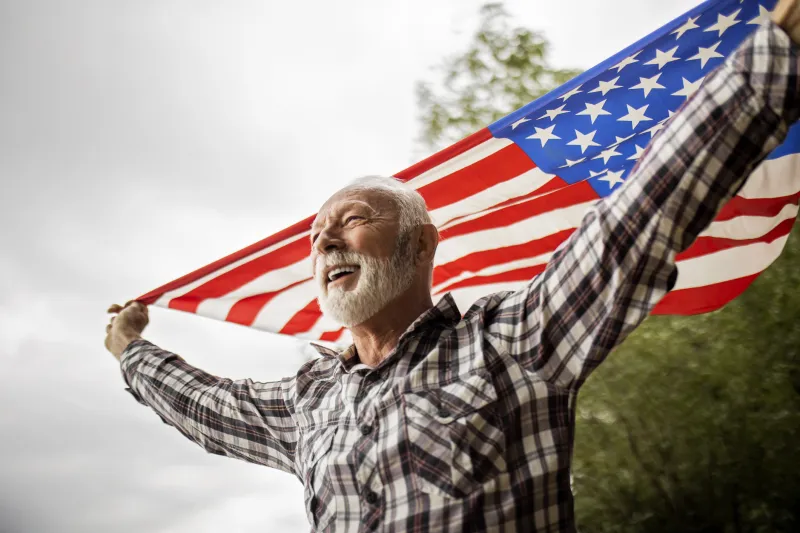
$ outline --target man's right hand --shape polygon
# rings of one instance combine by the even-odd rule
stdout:
[[[800,44],[800,0],[780,0],[773,11],[772,16],[772,20],[785,31],[796,44]]]
[[[147,306],[139,302],[131,301],[122,306],[115,304],[108,309],[108,313],[114,314],[106,328],[105,346],[118,360],[127,346],[133,341],[141,338],[141,334],[149,321]]]

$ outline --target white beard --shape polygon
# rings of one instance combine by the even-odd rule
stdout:
[[[380,311],[393,300],[408,289],[413,282],[415,274],[410,244],[406,239],[400,239],[391,258],[381,259],[354,252],[334,252],[317,258],[315,266],[315,278],[318,284],[318,302],[323,314],[345,327],[350,327],[363,323]],[[347,292],[338,286],[328,291],[328,279],[323,273],[327,267],[339,265],[357,265],[361,268],[356,288]]]

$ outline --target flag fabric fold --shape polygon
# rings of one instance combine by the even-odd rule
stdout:
[[[709,0],[545,96],[442,151],[395,175],[421,193],[442,236],[433,273],[433,298],[450,292],[463,312],[476,299],[493,292],[514,289],[542,272],[552,252],[576,229],[589,206],[614,192],[630,173],[642,151],[706,77],[759,24],[767,20],[775,0]],[[785,142],[757,167],[745,185],[690,248],[677,257],[679,275],[676,286],[654,309],[657,314],[696,314],[719,309],[744,291],[780,254],[796,218],[800,193],[800,128],[794,126]],[[347,340],[347,332],[322,315],[316,302],[316,285],[311,276],[309,230],[313,216],[244,249],[141,296],[139,301],[289,335],[334,342]]]

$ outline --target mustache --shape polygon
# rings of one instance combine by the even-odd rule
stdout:
[[[327,268],[348,265],[356,265],[360,266],[364,263],[369,262],[369,257],[357,252],[346,252],[336,251],[316,258],[313,268],[314,277],[318,278],[323,275],[323,271]]]

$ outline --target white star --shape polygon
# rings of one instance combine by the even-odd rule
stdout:
[[[603,115],[610,115],[611,113],[603,109],[603,107],[607,100],[604,100],[596,104],[586,103],[586,109],[582,111],[577,113],[577,115],[586,115],[590,116],[592,125],[598,116]]]
[[[672,49],[666,52],[662,52],[661,50],[656,49],[656,56],[657,57],[643,64],[648,65],[657,65],[660,71],[664,66],[670,62],[677,61],[681,58],[673,57],[678,48],[678,45]]]
[[[525,138],[528,139],[536,139],[541,141],[542,148],[547,142],[547,141],[555,139],[560,139],[560,137],[553,134],[554,124],[548,128],[543,128],[535,127],[535,133]]]
[[[567,105],[566,104],[554,109],[545,111],[545,115],[539,117],[539,120],[545,118],[549,118],[551,121],[561,114],[569,113],[569,111],[565,111],[564,108]]]
[[[605,150],[604,150],[598,155],[591,159],[597,159],[602,158],[605,165],[609,161],[607,160],[614,156],[622,155],[621,153],[616,151],[614,147],[611,147]]]
[[[579,86],[571,90],[563,95],[559,97],[562,101],[566,102],[569,98],[579,93],[584,92],[579,90],[581,86],[579,84]]]
[[[726,16],[718,13],[718,18],[717,22],[713,25],[709,27],[704,30],[706,32],[718,31],[718,37],[721,37],[726,30],[742,21],[735,20],[739,13],[740,13],[741,9],[739,9],[730,15]]]
[[[771,13],[768,9],[761,5],[759,5],[759,13],[756,17],[746,23],[749,25],[761,25],[765,23],[770,21],[771,17]]]
[[[557,168],[560,168],[571,167],[582,162],[587,158],[584,157],[578,160],[572,160],[566,159],[566,164],[559,167]]]
[[[602,175],[606,172],[605,170],[603,171],[597,172],[590,170],[589,173],[590,174],[588,179],[590,179],[594,177]]]
[[[641,147],[638,145],[634,145],[636,150],[635,154],[626,159],[629,160],[638,160],[644,152],[645,149]]]
[[[641,53],[641,50],[626,58],[621,61],[616,65],[610,68],[616,68],[618,73],[625,67],[633,63],[638,62],[635,58]]]
[[[652,139],[658,131],[659,131],[665,127],[664,121],[661,121],[656,124],[650,128],[647,129],[641,132],[641,134],[648,133],[650,133],[650,138]]]
[[[524,123],[525,122],[530,121],[530,119],[524,117],[511,124],[512,130],[515,130],[517,126],[518,126]]]
[[[622,86],[616,84],[620,77],[618,76],[612,80],[606,81],[599,81],[598,87],[588,92],[590,93],[601,92],[604,97],[608,91],[618,88],[622,88]]]
[[[609,189],[613,189],[615,185],[618,185],[624,183],[624,181],[621,176],[623,174],[624,170],[614,172],[610,171],[606,172],[605,176],[598,178],[598,181],[603,181],[609,183]]]
[[[640,83],[634,86],[630,87],[630,90],[637,89],[642,89],[644,92],[644,97],[646,98],[651,90],[656,89],[664,89],[665,87],[657,83],[661,73],[658,74],[650,78],[644,78],[640,77]]]
[[[609,146],[611,147],[611,148],[619,146],[619,145],[628,140],[634,137],[636,135],[635,133],[625,137],[621,137],[615,136],[615,143]]]
[[[704,77],[702,77],[697,80],[693,82],[689,82],[686,78],[682,78],[683,88],[676,92],[671,94],[673,96],[683,96],[687,98],[694,94],[698,90],[704,79]]]
[[[567,143],[567,145],[573,145],[580,146],[581,150],[581,153],[584,153],[587,148],[591,146],[600,146],[600,143],[594,142],[593,138],[596,133],[596,130],[586,134],[582,133],[577,130],[575,130],[576,135],[575,139]]]
[[[649,105],[645,105],[637,109],[627,104],[628,114],[617,120],[620,121],[628,121],[632,123],[632,129],[634,129],[638,126],[639,122],[652,120],[652,119],[644,115]]]
[[[721,40],[712,45],[712,46],[707,48],[703,47],[699,47],[698,52],[695,56],[687,59],[687,61],[692,60],[700,60],[701,64],[701,69],[705,67],[706,63],[711,59],[716,57],[720,58],[724,57],[721,53],[716,52],[716,48],[721,44]]]
[[[684,24],[670,34],[676,34],[677,32],[676,40],[681,38],[684,33],[692,29],[700,28],[695,22],[701,17],[697,16],[696,17],[692,17],[687,20]]]

